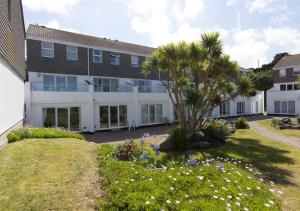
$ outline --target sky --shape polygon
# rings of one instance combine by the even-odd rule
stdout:
[[[114,39],[121,41],[156,47],[172,42],[178,42],[184,40],[188,42],[200,40],[200,33],[216,31],[220,33],[224,48],[224,53],[228,54],[244,68],[256,67],[271,61],[275,54],[282,52],[287,52],[291,54],[300,53],[300,0],[22,0],[26,27],[30,24],[37,24],[59,29],[100,37]]]

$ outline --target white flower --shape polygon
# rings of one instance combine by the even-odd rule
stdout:
[[[118,184],[120,182],[116,181],[115,180],[115,184]]]
[[[151,203],[148,201],[146,201],[146,205],[149,205]]]
[[[248,178],[249,179],[251,179],[250,175]]]
[[[238,193],[239,197],[240,196],[244,195],[242,193]]]
[[[122,189],[120,188],[117,190],[122,191]]]
[[[218,190],[214,190],[215,193],[218,193]]]
[[[270,205],[266,203],[265,205],[266,207],[270,207]]]
[[[170,175],[167,177],[172,178],[172,176]]]
[[[194,201],[190,200],[189,199],[189,203],[192,203]]]
[[[186,171],[186,175],[189,175],[191,173],[187,172]]]
[[[270,204],[274,204],[274,201],[270,200],[269,201]]]
[[[204,176],[198,176],[198,179],[203,180],[204,178]]]
[[[172,187],[170,187],[170,190],[174,190],[174,188]]]
[[[213,183],[212,185],[211,183],[210,187],[214,187]]]
[[[255,187],[259,190],[261,189],[259,186]]]
[[[216,199],[218,199],[218,196],[214,195],[213,197]]]
[[[125,184],[128,184],[128,182],[125,182]]]
[[[184,196],[187,198],[190,196],[186,195]]]
[[[251,190],[251,188],[247,187],[247,190]]]
[[[240,206],[240,203],[238,202],[234,203],[238,206]]]
[[[283,192],[282,191],[278,191],[279,194],[283,194]]]
[[[230,203],[226,203],[226,204],[227,207],[231,207],[231,204]]]
[[[225,177],[225,181],[228,183],[230,183],[230,180],[226,178]]]
[[[177,200],[176,199],[176,204],[179,204],[181,202]]]
[[[271,191],[269,192],[274,192],[276,190],[272,189],[268,189]]]
[[[151,199],[154,200],[154,198],[155,197],[151,196]]]
[[[152,181],[154,179],[150,178],[149,177],[149,181]]]
[[[226,196],[230,199],[232,199],[232,196],[230,195]]]
[[[172,179],[175,181],[178,179],[174,178]]]
[[[219,198],[223,201],[225,200],[223,197]]]
[[[244,207],[244,211],[248,211],[248,208]]]
[[[171,203],[170,200],[165,201],[169,204]]]
[[[236,197],[237,200],[240,200],[240,197]]]
[[[129,179],[133,182],[136,180],[133,179]]]

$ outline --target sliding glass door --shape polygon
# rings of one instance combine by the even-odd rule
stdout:
[[[75,131],[80,130],[80,108],[78,107],[71,107],[70,110],[70,130]]]
[[[57,111],[57,127],[68,129],[69,128],[68,125],[68,108],[58,108]]]
[[[104,105],[106,106],[101,106],[99,107],[100,117],[100,128],[112,128],[116,127],[127,126],[127,106],[125,105],[120,105],[108,106]]]
[[[141,120],[142,124],[149,124],[158,123],[162,123],[163,120],[162,115],[162,104],[145,104],[141,105]]]
[[[43,123],[44,127],[55,127],[56,125],[56,113],[55,108],[44,108],[43,111]]]

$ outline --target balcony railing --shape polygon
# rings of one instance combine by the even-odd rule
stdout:
[[[31,90],[34,91],[40,91],[59,92],[88,92],[88,84],[79,84],[81,83],[73,84],[67,84],[53,83],[49,84],[49,83],[46,84],[42,82],[32,82],[31,85]]]
[[[97,92],[133,92],[133,88],[132,86],[128,84],[123,84],[125,85],[94,85],[94,91]]]
[[[165,87],[163,86],[139,86],[138,89],[140,93],[166,93],[167,91]]]

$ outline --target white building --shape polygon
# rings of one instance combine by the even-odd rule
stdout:
[[[8,131],[20,125],[22,125],[24,117],[24,81],[26,76],[25,67],[25,52],[24,48],[25,42],[25,33],[22,9],[22,5],[20,0],[12,1],[4,0],[0,2],[0,141]]]
[[[285,115],[300,115],[300,87],[297,83],[297,79],[300,75],[300,53],[295,55],[288,55],[282,58],[273,68],[274,85],[267,93],[267,110],[268,114]]]
[[[148,47],[126,43],[114,40],[110,40],[67,32],[34,25],[30,25],[27,34],[28,75],[30,80],[26,85],[27,122],[39,127],[51,126],[67,128],[71,130],[96,131],[117,128],[125,128],[133,125],[137,127],[175,121],[174,109],[168,94],[158,79],[158,73],[154,73],[146,77],[140,72],[140,65],[154,49]],[[221,108],[216,108],[213,114],[214,117],[258,114],[263,112],[263,93],[250,98],[239,97]]]

